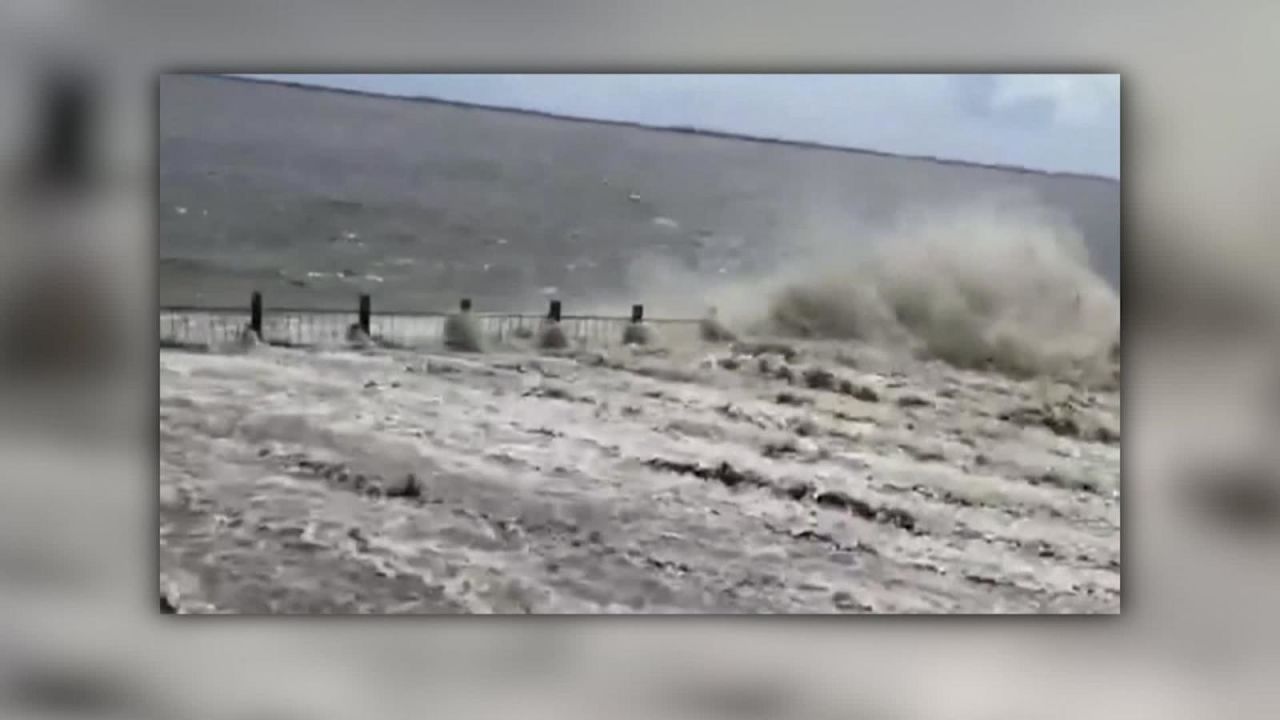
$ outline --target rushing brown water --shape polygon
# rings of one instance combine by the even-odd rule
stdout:
[[[465,355],[431,352],[255,349],[232,353],[161,352],[161,572],[171,600],[185,612],[557,613],[1118,612],[1120,604],[1119,396],[1040,381],[1023,382],[893,355],[868,345],[818,343],[774,347],[690,345],[659,354],[626,349],[547,358],[531,351]]]

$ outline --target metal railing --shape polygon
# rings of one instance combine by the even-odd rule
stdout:
[[[159,308],[159,334],[161,347],[213,348],[235,343],[246,329],[253,329],[264,343],[290,347],[339,347],[348,344],[352,328],[356,326],[377,343],[388,347],[411,348],[441,346],[449,313],[434,311],[374,310],[371,297],[363,294],[357,307],[347,310],[264,306],[261,294],[255,292],[247,307],[168,306]],[[469,299],[461,300],[460,311],[469,313],[486,343],[513,346],[533,337],[547,320],[558,321],[568,340],[578,347],[621,345],[626,326],[640,320],[653,327],[661,338],[673,340],[697,337],[699,320],[676,318],[645,318],[643,305],[633,305],[630,316],[583,315],[563,314],[560,301],[551,300],[546,314],[489,312],[471,312]]]

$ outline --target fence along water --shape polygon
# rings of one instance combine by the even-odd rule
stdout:
[[[246,328],[252,329],[265,344],[288,347],[341,347],[347,345],[348,333],[355,325],[382,346],[405,348],[430,347],[442,344],[445,320],[450,313],[433,311],[375,310],[370,294],[363,294],[352,309],[277,308],[265,303],[261,292],[253,292],[248,307],[214,307],[180,306],[160,307],[160,347],[208,349],[235,343]],[[486,341],[499,345],[516,344],[535,333],[546,319],[557,319],[572,343],[578,346],[609,346],[622,344],[626,326],[640,321],[658,328],[663,337],[672,340],[697,339],[699,319],[644,317],[643,305],[632,305],[630,316],[584,315],[565,314],[561,300],[550,300],[547,313],[474,312],[470,298],[460,301],[460,311],[472,313]]]

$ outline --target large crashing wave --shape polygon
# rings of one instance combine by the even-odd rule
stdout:
[[[1119,336],[1120,312],[1118,293],[1090,268],[1087,250],[1078,231],[1032,207],[990,204],[912,215],[862,253],[834,264],[821,258],[808,261],[800,272],[792,272],[770,293],[767,309],[751,323],[760,331],[800,337],[854,339],[882,343],[906,343],[921,353],[962,367],[991,368],[1018,375],[1090,376],[1103,372]]]
[[[873,230],[851,223],[847,217],[814,216],[795,226],[782,243],[793,257],[761,275],[733,278],[699,275],[666,258],[645,258],[630,267],[631,289],[663,313],[697,317],[714,305],[727,326],[754,334],[867,342],[903,348],[962,367],[996,370],[1019,376],[1041,375],[1086,382],[1113,382],[1116,366],[1112,354],[1119,340],[1120,310],[1118,292],[1091,268],[1084,238],[1070,222],[1022,196],[1007,195],[954,206],[906,212],[888,229]]]

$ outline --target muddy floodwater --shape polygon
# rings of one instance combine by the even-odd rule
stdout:
[[[626,348],[551,356],[517,348],[484,354],[260,347],[234,352],[160,351],[160,577],[162,600],[181,613],[1112,613],[1120,611],[1120,394],[957,369],[859,345],[814,342],[772,346],[699,345],[667,352]]]

